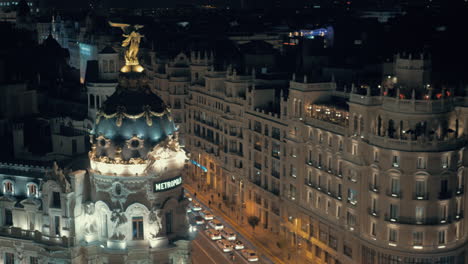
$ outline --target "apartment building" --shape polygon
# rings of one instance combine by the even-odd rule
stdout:
[[[249,215],[260,217],[263,232],[269,232],[280,241],[286,239],[294,253],[313,263],[466,263],[466,234],[464,213],[466,206],[465,184],[467,156],[466,145],[468,100],[460,93],[443,89],[434,89],[428,85],[398,87],[398,76],[385,76],[382,85],[353,85],[338,88],[335,81],[308,81],[307,77],[278,80],[254,74],[239,74],[232,68],[211,68],[204,75],[204,84],[191,84],[186,103],[186,147],[191,154],[192,165],[187,175],[194,180],[200,189],[209,189],[222,195],[234,218],[244,222]]]

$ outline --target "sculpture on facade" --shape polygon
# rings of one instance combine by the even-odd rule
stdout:
[[[111,220],[113,224],[113,234],[111,237],[111,239],[116,240],[121,240],[125,239],[125,235],[121,233],[121,226],[125,224],[127,221],[127,216],[126,218],[124,211],[123,213],[120,209],[116,209],[112,211]]]
[[[139,65],[137,56],[139,49],[139,45],[141,40],[144,36],[137,31],[144,27],[141,25],[133,25],[121,23],[117,23],[109,22],[110,26],[114,27],[118,27],[122,29],[124,33],[123,35],[125,38],[122,43],[122,47],[128,47],[125,53],[125,57],[126,65],[131,66]]]
[[[85,205],[84,203],[85,219],[85,233],[87,234],[91,234],[96,232],[97,231],[95,219],[94,214],[95,208],[94,203],[86,203]]]
[[[162,229],[162,219],[161,210],[159,209],[152,209],[149,215],[149,221],[150,223],[155,225],[156,232],[151,234],[153,238],[156,238],[158,236]]]

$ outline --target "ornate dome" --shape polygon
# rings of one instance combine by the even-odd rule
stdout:
[[[148,154],[157,144],[176,132],[176,128],[170,114],[170,110],[160,97],[151,92],[147,84],[147,80],[144,73],[130,72],[132,73],[121,73],[118,86],[115,93],[109,97],[97,114],[95,124],[91,134],[92,151],[90,153],[90,159],[103,163],[118,164],[145,164],[147,159]]]

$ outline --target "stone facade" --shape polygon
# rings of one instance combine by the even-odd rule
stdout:
[[[412,79],[406,72],[397,71],[396,76],[384,77],[382,84],[377,87],[364,86],[338,87],[334,81],[317,83],[295,78],[285,85],[266,76],[240,75],[234,70],[227,68],[219,70],[209,69],[204,76],[205,84],[191,84],[186,105],[186,146],[191,154],[192,164],[187,173],[201,189],[211,189],[223,196],[227,206],[232,207],[233,216],[244,222],[249,215],[257,215],[261,220],[260,225],[280,242],[285,240],[293,252],[315,263],[465,263],[467,234],[464,213],[467,205],[464,189],[467,173],[465,169],[467,162],[466,144],[468,129],[468,105],[465,96],[454,96],[453,91],[443,90],[435,91],[429,86],[412,90],[413,83],[398,89],[398,73]],[[426,76],[422,67],[417,74]]]

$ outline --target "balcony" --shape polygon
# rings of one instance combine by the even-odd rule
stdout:
[[[254,149],[260,151],[262,151],[262,148],[260,144],[254,144]]]
[[[254,167],[257,169],[261,170],[262,169],[262,165],[260,163],[254,162]]]
[[[413,200],[429,200],[429,193],[427,192],[423,193],[413,193]]]
[[[271,155],[273,155],[271,156],[277,159],[280,159],[280,152],[278,151],[272,151]]]
[[[463,214],[461,213],[460,215],[453,217],[447,217],[443,218],[437,217],[427,217],[423,218],[409,217],[397,216],[399,217],[393,217],[393,218],[388,215],[385,215],[385,221],[391,222],[394,223],[412,225],[443,225],[453,223],[451,222],[457,221],[463,218]]]
[[[377,185],[373,184],[369,184],[369,190],[375,193],[379,193],[379,187]]]
[[[276,171],[273,171],[272,169],[271,174],[272,176],[278,179],[280,179],[280,173]]]
[[[397,198],[401,199],[402,197],[402,192],[400,191],[395,191],[397,190],[392,191],[388,190],[390,191],[387,191],[387,196],[395,198]]]
[[[452,197],[452,193],[450,191],[446,191],[444,192],[439,192],[438,198],[439,200],[443,200],[450,199]]]
[[[305,179],[305,183],[304,184],[308,186],[310,186],[314,188],[316,187],[316,184],[312,181],[308,179]]]
[[[368,208],[368,211],[369,215],[373,216],[374,217],[378,217],[379,215],[378,211],[374,209],[370,208]]]
[[[275,195],[278,196],[280,195],[280,193],[279,189],[272,189],[270,192]]]
[[[280,140],[280,133],[278,133],[272,132],[272,138],[279,140]]]

